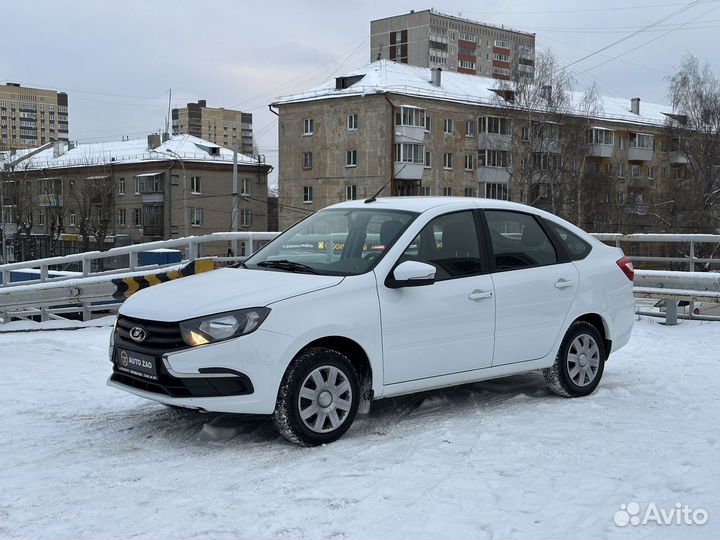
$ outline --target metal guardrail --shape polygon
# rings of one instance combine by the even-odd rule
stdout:
[[[0,286],[0,322],[9,315],[16,317],[40,315],[42,320],[57,318],[62,314],[81,311],[86,321],[94,311],[116,309],[120,303],[104,304],[107,298],[92,291],[95,283],[104,283],[131,274],[151,273],[168,266],[139,266],[139,253],[164,248],[181,248],[186,250],[185,263],[202,257],[202,248],[210,243],[229,242],[236,254],[238,242],[245,242],[245,257],[255,252],[258,243],[274,239],[279,233],[273,232],[228,232],[139,244],[116,248],[101,252],[96,251],[51,258],[0,265],[3,282]],[[693,302],[720,303],[720,272],[694,272],[695,265],[720,265],[720,259],[695,257],[695,245],[703,243],[720,244],[720,235],[622,234],[593,234],[598,239],[620,247],[623,242],[674,243],[686,243],[689,247],[687,257],[667,257],[631,256],[634,261],[659,263],[678,262],[688,265],[688,271],[635,270],[635,298],[651,298],[665,301],[666,324],[677,324],[679,301],[691,302],[689,318],[693,318]],[[128,255],[128,266],[105,271],[92,271],[93,262]],[[80,263],[82,270],[81,275],[49,278],[51,268],[64,266],[72,263]],[[10,283],[10,271],[26,269],[39,270],[39,280]],[[40,295],[24,303],[2,301],[11,297],[2,291],[17,292],[35,288]],[[244,257],[209,257],[217,263],[234,262]],[[638,311],[642,314],[656,316],[661,313]],[[85,283],[86,294],[78,287],[78,283]],[[720,317],[697,317],[719,321]],[[80,303],[78,307],[67,306],[70,303]],[[62,288],[68,289],[67,294],[59,292]],[[104,301],[99,305],[92,305],[98,301]],[[62,285],[69,280],[73,282]]]
[[[245,242],[245,256],[251,255],[258,248],[258,242],[269,241],[280,233],[274,232],[224,232],[201,236],[196,236],[138,244],[114,248],[104,251],[94,251],[56,257],[4,264],[0,266],[0,274],[2,278],[0,289],[10,287],[48,281],[56,282],[69,279],[77,279],[77,276],[57,277],[49,278],[49,270],[75,263],[80,263],[82,277],[148,270],[161,268],[157,265],[139,266],[139,254],[150,250],[172,248],[181,248],[186,250],[184,260],[189,261],[202,257],[202,247],[208,244],[227,241],[233,246],[232,251],[236,254],[238,242]],[[92,271],[93,262],[115,258],[128,255],[128,265],[104,271]],[[13,270],[39,270],[39,280],[10,283],[10,274]],[[236,260],[240,257],[219,258],[225,260]]]
[[[593,233],[592,235],[597,239],[607,243],[611,243],[621,248],[623,243],[683,244],[688,246],[687,256],[679,257],[638,256],[625,252],[635,262],[668,263],[681,263],[689,265],[687,270],[694,273],[696,264],[711,265],[720,265],[720,258],[696,258],[696,248],[698,244],[714,244],[720,246],[720,235],[714,234],[630,234],[608,233]]]

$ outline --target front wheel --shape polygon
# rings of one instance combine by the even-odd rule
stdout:
[[[596,389],[602,377],[606,356],[604,340],[596,328],[588,322],[579,321],[572,324],[568,330],[562,342],[553,366],[543,370],[545,380],[548,387],[555,394],[566,397],[579,397],[588,395]]]
[[[335,350],[324,348],[311,348],[301,353],[291,364],[285,374],[281,384],[273,417],[276,428],[283,436],[292,442],[305,446],[313,446],[333,442],[339,438],[348,430],[354,419],[359,405],[360,391],[357,373],[347,357]]]

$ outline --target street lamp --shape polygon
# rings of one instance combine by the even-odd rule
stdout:
[[[169,149],[165,149],[165,152],[171,155],[176,158],[180,165],[183,171],[182,187],[183,197],[183,206],[184,228],[184,236],[186,237],[190,236],[189,231],[189,210],[188,205],[187,182],[186,171],[182,157],[178,153],[174,151]]]

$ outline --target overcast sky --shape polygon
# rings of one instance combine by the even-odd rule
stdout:
[[[0,81],[68,91],[70,107],[70,138],[82,142],[119,139],[124,135],[139,137],[164,126],[170,87],[173,106],[184,106],[185,102],[206,99],[209,105],[236,108],[253,113],[257,143],[271,165],[277,162],[277,121],[266,107],[275,97],[317,85],[330,77],[370,62],[369,20],[432,7],[442,12],[537,33],[537,48],[551,48],[562,63],[570,63],[666,16],[662,23],[571,67],[581,90],[596,80],[602,94],[629,98],[637,95],[646,101],[667,102],[664,78],[688,51],[710,63],[716,74],[720,74],[720,57],[717,34],[720,27],[720,0],[685,1],[659,0],[606,0],[602,3],[571,0],[511,0],[478,2],[473,0],[424,4],[406,0],[381,2],[366,0],[321,1],[277,0],[270,2],[245,2],[225,0],[70,0],[4,0],[0,6]],[[670,15],[690,5],[686,12]],[[653,42],[627,52],[656,37]]]

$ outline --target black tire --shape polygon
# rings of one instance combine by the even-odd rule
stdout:
[[[603,375],[606,357],[605,343],[597,328],[588,322],[576,321],[569,328],[561,344],[553,366],[543,370],[544,378],[547,385],[551,392],[564,397],[580,397],[589,395],[596,389]],[[581,343],[594,344],[597,348],[597,367],[593,370],[594,354],[589,357],[586,353],[584,360],[576,352],[586,350],[578,347]],[[589,351],[595,351],[591,346]]]
[[[332,442],[338,439],[348,430],[355,418],[360,400],[360,391],[357,373],[348,358],[340,352],[331,349],[318,347],[307,349],[297,356],[287,369],[280,386],[273,418],[276,429],[289,441],[304,446],[315,446]],[[313,374],[319,375],[328,386],[316,389],[318,396],[317,402],[301,395],[301,390],[312,393],[315,380]],[[331,395],[331,403],[324,408],[319,394]],[[336,386],[329,385],[331,373],[336,373]],[[318,412],[303,419],[302,415],[311,414],[314,410]],[[344,390],[345,381],[350,384],[348,390]],[[341,422],[336,427],[332,426],[335,420]],[[336,391],[342,391],[338,396]],[[319,429],[312,429],[319,425]]]

